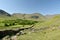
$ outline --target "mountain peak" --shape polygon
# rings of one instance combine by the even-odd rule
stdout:
[[[10,14],[5,11],[1,9],[0,10],[0,15],[3,16],[1,15],[8,16],[12,16]]]

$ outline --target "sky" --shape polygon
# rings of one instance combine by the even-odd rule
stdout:
[[[26,14],[35,13],[40,13],[44,15],[51,15],[56,14],[60,14],[60,0],[0,0],[0,9],[1,9],[11,14],[16,13],[28,13]]]

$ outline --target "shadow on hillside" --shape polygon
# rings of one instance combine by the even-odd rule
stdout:
[[[12,36],[17,35],[15,34],[19,33],[18,36],[22,34],[27,34],[22,32],[24,31],[22,30],[30,29],[34,26],[31,26],[31,27],[19,29],[17,30],[8,30],[0,31],[0,40],[2,40],[5,36],[9,36],[9,38]]]

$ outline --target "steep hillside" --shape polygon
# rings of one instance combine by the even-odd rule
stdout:
[[[59,15],[55,15],[55,16],[51,18],[46,20],[45,22],[36,24],[37,25],[39,25],[36,27],[59,27],[60,25],[60,13]]]

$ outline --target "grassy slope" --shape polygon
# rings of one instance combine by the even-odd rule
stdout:
[[[53,31],[51,30],[44,30],[40,32],[41,31],[34,33],[30,33],[29,35],[29,33],[25,35],[22,35],[18,37],[18,40],[60,40],[60,29],[57,29]],[[45,34],[45,32],[46,32],[46,33]]]
[[[42,23],[40,23],[40,22],[35,25],[35,28],[39,28],[44,27],[42,28],[46,27],[50,27],[50,29],[45,30],[33,33],[29,33],[29,31],[26,35],[22,35],[18,37],[18,40],[60,40],[60,26],[59,28],[60,24],[60,15],[57,15],[47,21]]]
[[[42,23],[38,22],[40,23],[36,24],[36,26],[41,27],[52,27],[56,26],[56,27],[60,26],[60,15],[57,15],[53,17],[54,18],[49,19]]]
[[[26,30],[27,34],[26,35],[21,35],[18,37],[18,40],[60,40],[60,29],[59,29],[59,26],[60,26],[60,15],[56,15],[56,16],[54,16],[53,18],[46,20],[45,22],[42,22],[43,23],[40,22],[36,24],[34,28],[42,28],[42,27],[44,28],[44,27],[50,27],[50,29],[39,31],[38,32],[31,32],[30,34],[29,31],[28,32]],[[55,27],[55,28],[54,27]],[[54,28],[54,29],[53,29]]]

